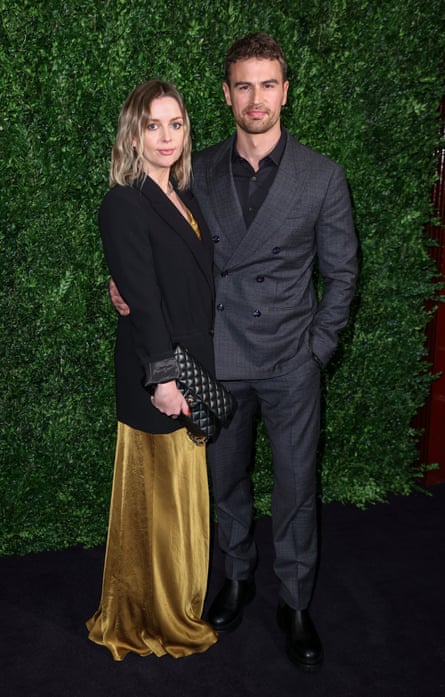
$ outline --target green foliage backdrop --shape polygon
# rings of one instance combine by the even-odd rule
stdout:
[[[115,317],[106,298],[107,277],[97,230],[96,212],[107,187],[108,163],[120,107],[130,90],[144,79],[156,76],[172,80],[185,96],[193,123],[194,148],[200,148],[225,137],[232,131],[232,118],[220,91],[225,48],[237,37],[252,30],[267,30],[283,45],[291,67],[291,90],[283,121],[297,138],[343,163],[351,186],[362,257],[362,269],[353,315],[334,363],[325,374],[325,417],[320,453],[322,498],[361,505],[384,499],[389,492],[409,493],[415,483],[416,435],[411,426],[412,418],[425,398],[430,381],[424,360],[425,299],[434,296],[434,275],[422,229],[429,215],[429,198],[438,138],[437,110],[442,94],[440,63],[445,46],[443,0],[250,0],[147,1],[143,0],[0,0],[1,191],[0,326],[0,554],[16,553],[102,543],[106,532],[115,432],[112,354]],[[257,511],[268,513],[271,485],[270,452],[260,424],[255,482]]]

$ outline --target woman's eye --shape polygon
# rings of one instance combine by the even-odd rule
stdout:
[[[172,124],[173,129],[178,130],[181,128],[182,128],[182,123],[178,122],[176,122]]]
[[[150,130],[156,130],[157,126],[158,125],[154,123],[150,123],[147,125],[147,129]]]

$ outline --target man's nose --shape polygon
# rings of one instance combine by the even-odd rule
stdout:
[[[253,103],[255,103],[256,104],[261,102],[260,91],[260,87],[258,86],[254,86],[253,89]]]

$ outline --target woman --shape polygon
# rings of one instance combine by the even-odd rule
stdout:
[[[128,652],[179,657],[205,651],[218,640],[214,630],[201,619],[208,573],[209,501],[204,447],[192,441],[175,417],[189,412],[187,403],[176,385],[177,368],[172,349],[177,342],[186,346],[210,371],[214,371],[212,341],[213,308],[212,241],[195,199],[188,190],[191,168],[191,143],[189,119],[181,97],[172,85],[155,79],[138,86],[127,99],[121,111],[116,139],[113,147],[110,180],[111,187],[100,208],[99,223],[106,260],[113,278],[132,311],[130,315],[118,319],[115,359],[118,427],[113,486],[101,601],[98,611],[87,623],[90,639],[109,648],[115,660],[122,660]]]

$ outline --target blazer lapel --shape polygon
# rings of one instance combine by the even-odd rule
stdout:
[[[227,242],[222,250],[218,249],[218,264],[232,268],[243,264],[254,256],[268,244],[272,244],[276,232],[288,215],[290,199],[293,200],[293,206],[297,209],[299,200],[303,203],[303,194],[306,184],[307,176],[304,165],[304,149],[287,134],[286,146],[271,189],[251,225],[247,230],[232,175],[232,152],[235,136],[227,140],[222,148],[214,165],[207,173],[207,183],[209,195],[209,215],[214,216]]]
[[[208,186],[211,211],[215,217],[227,243],[224,247],[226,251],[226,261],[235,253],[246,233],[246,227],[241,207],[232,175],[232,150],[235,137],[233,137],[226,142],[226,146],[220,154],[214,166],[208,173]]]
[[[213,247],[210,240],[208,230],[191,194],[177,191],[178,196],[191,211],[197,221],[202,233],[202,240],[199,240],[191,226],[155,182],[147,176],[140,190],[151,206],[176,235],[186,244],[194,256],[199,267],[206,278],[212,292],[214,286],[212,265]]]
[[[207,225],[197,201],[193,194],[189,190],[185,191],[177,192],[179,196],[185,205],[191,212],[198,224],[201,234],[201,240],[198,239],[192,227],[184,220],[187,228],[192,233],[192,237],[188,236],[190,239],[191,250],[206,276],[213,293],[214,286],[213,269],[213,261],[214,245]]]
[[[294,206],[296,200],[302,198],[302,192],[305,186],[306,175],[302,163],[298,157],[298,144],[291,141],[288,137],[285,149],[272,186],[266,198],[245,235],[240,238],[238,246],[234,248],[231,256],[227,261],[227,265],[232,268],[243,264],[246,259],[250,259],[268,244],[272,247],[275,233],[279,229],[289,212],[289,200],[293,198]],[[288,182],[292,182],[291,187]]]

